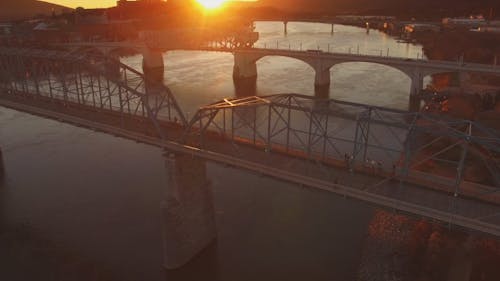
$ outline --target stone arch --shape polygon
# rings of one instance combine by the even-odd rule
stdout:
[[[403,74],[410,79],[414,78],[413,77],[413,71],[410,69],[399,67],[391,64],[387,64],[379,62],[368,61],[364,60],[346,60],[342,61],[337,61],[332,63],[329,67],[329,69],[333,68],[335,66],[343,64],[356,63],[361,63],[372,64],[377,65],[396,70],[401,73]]]
[[[312,70],[315,70],[315,63],[310,60],[304,59],[294,56],[290,56],[282,54],[277,55],[273,54],[269,54],[267,55],[263,55],[258,57],[255,61],[255,63],[256,63],[262,59],[270,57],[273,57],[280,58],[278,57],[290,59],[297,61],[302,62],[309,66]]]
[[[302,81],[306,80],[308,85],[309,80],[311,84],[317,85],[318,75],[320,74],[311,62],[298,57],[283,55],[269,55],[260,57],[256,62],[260,71],[259,75],[279,75],[280,79],[283,79],[290,88],[299,87],[299,85],[294,85],[298,80]],[[290,69],[294,69],[292,73],[289,72]],[[298,74],[301,79],[296,79]],[[267,61],[272,64],[263,63]],[[305,83],[299,83],[303,85]],[[277,68],[273,66],[278,66]],[[329,81],[327,81],[328,85]]]
[[[274,54],[272,53],[266,54],[239,52],[234,52],[234,60],[233,77],[235,80],[256,79],[257,75],[257,62],[266,57],[282,57],[302,62],[309,66],[314,72],[317,80],[318,74],[317,68],[314,64],[314,61],[309,60],[299,57],[291,55],[281,54]]]
[[[344,91],[350,90],[359,93],[373,94],[373,98],[376,100],[378,96],[383,97],[385,92],[398,93],[394,97],[395,103],[400,104],[404,102],[409,104],[409,107],[418,110],[418,100],[415,105],[411,107],[412,98],[417,92],[423,88],[423,82],[420,82],[420,76],[411,72],[388,64],[380,63],[369,61],[347,60],[334,62],[329,69],[332,74],[332,80],[335,85],[330,93],[341,99],[352,96]],[[377,74],[366,76],[366,73],[362,74],[358,73],[359,69],[364,69],[364,71],[370,71],[372,66]],[[356,67],[351,67],[357,63],[365,64],[362,68]],[[386,102],[392,106],[393,101],[381,99],[380,102]],[[356,80],[356,75],[363,75],[364,80]],[[385,83],[380,82],[388,79],[392,81]],[[365,100],[364,94],[359,98]],[[343,91],[336,92],[340,89],[345,89]],[[389,75],[384,74],[389,71]]]

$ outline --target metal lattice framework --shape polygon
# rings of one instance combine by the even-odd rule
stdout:
[[[313,97],[296,94],[287,94],[262,97],[255,96],[239,99],[227,99],[201,108],[190,122],[188,132],[185,136],[185,141],[199,138],[201,145],[208,134],[215,134],[235,142],[243,142],[262,147],[270,151],[275,150],[288,152],[293,151],[299,152],[309,159],[324,160],[335,158],[343,159],[348,154],[351,163],[361,162],[372,159],[385,162],[384,169],[392,168],[392,163],[404,168],[403,162],[410,166],[420,166],[412,163],[422,150],[431,150],[432,145],[440,141],[447,142],[442,151],[425,160],[441,160],[438,156],[453,148],[460,147],[461,152],[471,150],[481,159],[491,172],[492,179],[495,186],[500,187],[499,175],[500,133],[473,121],[449,119],[439,115],[402,111],[335,100],[318,100]]]
[[[443,212],[451,217],[450,222],[459,217],[465,221],[457,224],[479,228],[476,224],[484,224],[483,218],[500,229],[500,132],[485,127],[472,121],[448,119],[442,116],[422,113],[414,113],[333,100],[318,100],[313,97],[295,94],[286,94],[261,97],[250,97],[238,99],[227,99],[201,108],[190,122],[183,139],[187,144],[199,146],[209,151],[217,151],[268,165],[269,169],[276,168],[295,174],[330,182],[332,190],[370,201],[387,200],[383,205],[390,205],[395,202],[413,203],[424,209],[421,213],[432,217],[434,212]],[[337,182],[349,179],[349,191],[339,189]],[[232,142],[232,149],[221,148],[220,142]]]
[[[159,124],[160,120],[181,122],[183,124],[187,123],[185,118],[170,90],[162,84],[147,79],[143,74],[113,58],[109,57],[86,54],[75,55],[68,52],[26,49],[23,50],[0,48],[0,86],[14,94],[28,94],[80,105],[119,113],[123,118],[135,116],[149,118],[156,128],[159,135],[164,138],[166,133]]]

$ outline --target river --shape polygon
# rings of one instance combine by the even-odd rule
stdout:
[[[208,162],[208,175],[213,185],[218,233],[218,241],[182,270],[165,273],[162,268],[162,249],[160,215],[160,200],[166,187],[166,177],[162,152],[157,148],[116,137],[6,109],[0,107],[0,140],[5,166],[5,176],[0,185],[0,218],[4,233],[0,238],[2,249],[0,260],[0,279],[9,280],[189,280],[356,280],[370,222],[375,210],[367,204]],[[421,46],[398,43],[386,34],[355,27],[336,25],[333,35],[329,24],[288,23],[288,34],[284,36],[282,23],[258,22],[255,29],[260,33],[259,47],[317,49],[368,54],[416,58],[422,54]],[[232,78],[233,59],[232,54],[183,51],[176,51],[165,54],[165,82],[172,90],[182,107],[191,117],[199,106],[242,94],[236,91]],[[346,63],[331,68],[332,82],[329,93],[331,98],[401,109],[407,109],[410,79],[397,70],[382,65],[363,63]],[[314,72],[307,64],[293,59],[278,57],[265,57],[258,62],[257,95],[288,93],[314,94]],[[140,69],[141,56],[122,58],[125,63]]]

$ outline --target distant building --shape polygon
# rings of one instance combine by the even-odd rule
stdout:
[[[62,19],[47,20],[41,21],[35,24],[33,28],[32,28],[34,43],[39,44],[59,43],[68,42],[71,36],[71,30],[66,20],[61,18]]]
[[[77,8],[75,12],[75,24],[79,25],[90,24],[107,24],[108,20],[107,9],[89,9]]]
[[[162,14],[165,10],[167,1],[161,0],[142,0],[138,1],[118,0],[116,7],[109,8],[108,11],[109,19],[116,20],[136,19],[149,17]]]

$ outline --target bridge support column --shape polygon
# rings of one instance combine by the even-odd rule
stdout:
[[[235,53],[234,56],[233,79],[236,83],[247,81],[256,81],[257,77],[257,71],[256,60],[253,56],[242,53]]]
[[[284,35],[287,35],[288,33],[287,29],[288,21],[285,21],[283,22],[284,26]]]
[[[415,73],[412,77],[411,84],[409,102],[409,110],[412,112],[416,112],[420,110],[420,98],[419,94],[423,88],[423,78],[421,74],[419,73]]]
[[[157,51],[149,50],[149,49],[143,53],[143,73],[147,78],[156,82],[163,82],[164,70],[163,56],[161,52]]]
[[[461,88],[463,88],[468,85],[468,84],[470,80],[470,74],[466,72],[459,72],[458,75],[458,86]]]
[[[4,169],[3,156],[2,151],[0,146],[0,180],[4,177],[4,173],[5,173]]]
[[[163,215],[162,220],[163,227],[164,255],[164,265],[166,269],[173,269],[178,268],[184,265],[214,241],[216,237],[216,229],[214,211],[210,182],[206,179],[206,168],[204,160],[187,155],[169,153],[166,157],[166,164],[168,184],[163,202],[161,207]]]
[[[107,60],[104,65],[106,73],[111,76],[117,78],[120,76],[120,66],[114,61],[118,61],[120,60],[119,56],[108,54],[109,57],[111,57],[111,60]]]
[[[316,90],[324,88],[329,88],[329,86],[331,82],[330,77],[330,73],[329,69],[315,69],[315,88]]]

